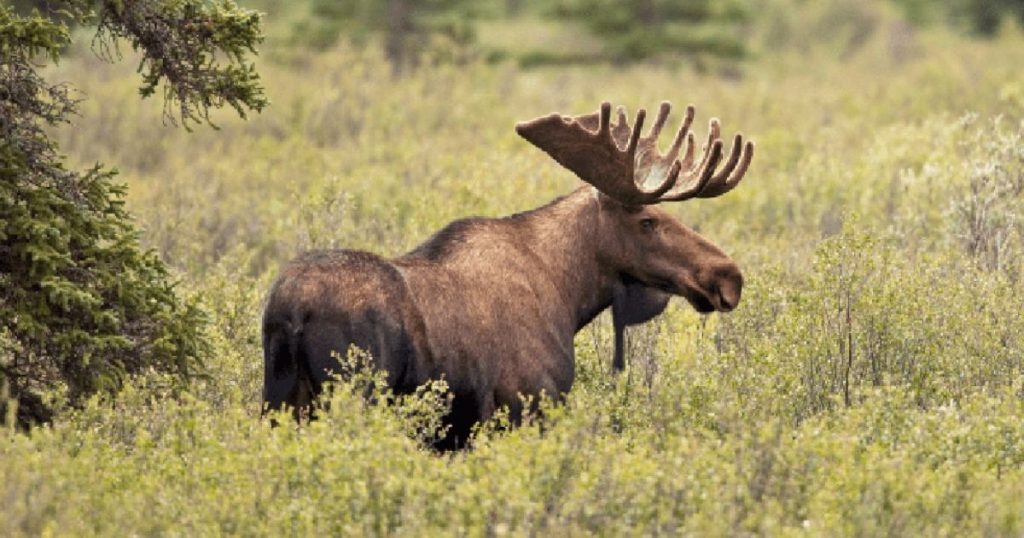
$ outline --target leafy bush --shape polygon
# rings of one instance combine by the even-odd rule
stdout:
[[[1024,222],[1020,220],[1024,199],[1024,147],[1021,128],[1011,132],[1004,128],[998,117],[989,124],[979,126],[969,118],[963,127],[971,130],[971,137],[962,142],[966,170],[955,170],[955,173],[965,173],[968,179],[967,190],[951,204],[955,233],[968,253],[986,269],[1006,272],[1012,279],[1019,280],[1022,274],[1022,255]]]

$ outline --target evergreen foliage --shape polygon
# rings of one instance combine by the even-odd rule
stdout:
[[[716,2],[709,0],[630,0],[625,2],[612,0],[562,0],[555,9],[558,15],[583,21],[594,33],[606,40],[617,61],[630,61],[644,59],[667,53],[694,57],[700,55],[730,58],[742,57],[746,51],[743,37],[737,32],[738,24],[746,19],[746,7],[738,2]]]
[[[991,36],[997,32],[1004,18],[1012,16],[1024,24],[1024,0],[893,0],[912,23],[921,24],[943,21],[949,22],[979,36]]]
[[[132,219],[124,207],[124,186],[115,180],[116,172],[97,165],[85,171],[68,170],[45,129],[69,121],[78,104],[69,85],[49,83],[40,76],[38,58],[56,63],[70,40],[68,21],[99,21],[98,43],[106,51],[112,51],[115,37],[127,38],[142,54],[143,96],[150,95],[163,83],[167,106],[175,105],[174,117],[186,123],[208,122],[208,109],[228,103],[242,115],[248,109],[259,110],[267,103],[247,55],[260,40],[259,15],[236,8],[230,1],[212,5],[188,0],[177,2],[103,2],[93,11],[88,2],[68,1],[45,16],[36,10],[26,16],[16,15],[11,7],[0,5],[0,388],[16,402],[16,421],[22,425],[48,420],[61,404],[77,404],[88,394],[121,386],[127,374],[148,370],[168,372],[181,383],[198,372],[204,352],[203,315],[195,305],[180,298],[167,268],[155,252],[141,249]],[[9,416],[7,398],[1,399],[0,416]]]
[[[311,0],[311,17],[297,26],[296,33],[300,41],[318,48],[326,48],[334,44],[342,34],[359,42],[376,37],[383,38],[385,52],[396,72],[417,62],[421,53],[443,51],[451,46],[465,45],[473,41],[474,35],[472,24],[473,3],[465,0]]]

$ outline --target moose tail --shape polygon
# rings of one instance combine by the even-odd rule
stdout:
[[[302,342],[304,329],[303,323],[295,320],[303,318],[294,318],[278,324],[264,324],[264,339],[265,367],[263,397],[263,412],[280,409],[286,405],[293,409],[297,419],[309,410],[312,398],[308,359]]]

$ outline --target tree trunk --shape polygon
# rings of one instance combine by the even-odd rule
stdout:
[[[393,75],[399,75],[408,62],[407,53],[407,43],[408,37],[412,30],[411,8],[408,0],[388,0],[387,9],[387,34],[385,47],[386,55],[392,66]]]

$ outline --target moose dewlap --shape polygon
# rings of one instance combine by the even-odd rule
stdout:
[[[439,449],[465,446],[472,427],[506,405],[515,424],[523,414],[522,396],[546,395],[557,400],[571,389],[574,378],[574,334],[611,305],[616,335],[613,370],[623,369],[622,332],[625,326],[642,323],[662,313],[671,295],[683,296],[698,312],[730,311],[739,303],[743,281],[739,267],[719,248],[657,207],[658,203],[719,196],[736,187],[751,164],[754,146],[737,134],[726,158],[718,121],[711,119],[707,142],[697,159],[693,132],[694,106],[689,106],[667,153],[659,152],[656,141],[669,116],[670,105],[665,102],[647,136],[641,136],[646,111],[640,109],[632,127],[620,107],[616,124],[611,125],[611,105],[605,102],[597,113],[573,117],[555,114],[516,125],[517,132],[589,184],[542,207],[503,218],[467,218],[452,222],[407,254],[391,259],[365,252],[346,250],[308,252],[288,264],[272,288],[262,324],[265,364],[264,400],[266,409],[294,408],[297,414],[312,405],[324,382],[341,368],[336,358],[354,345],[370,353],[374,367],[386,372],[388,385],[398,393],[408,393],[429,380],[444,378],[453,396],[446,437],[437,442]]]

